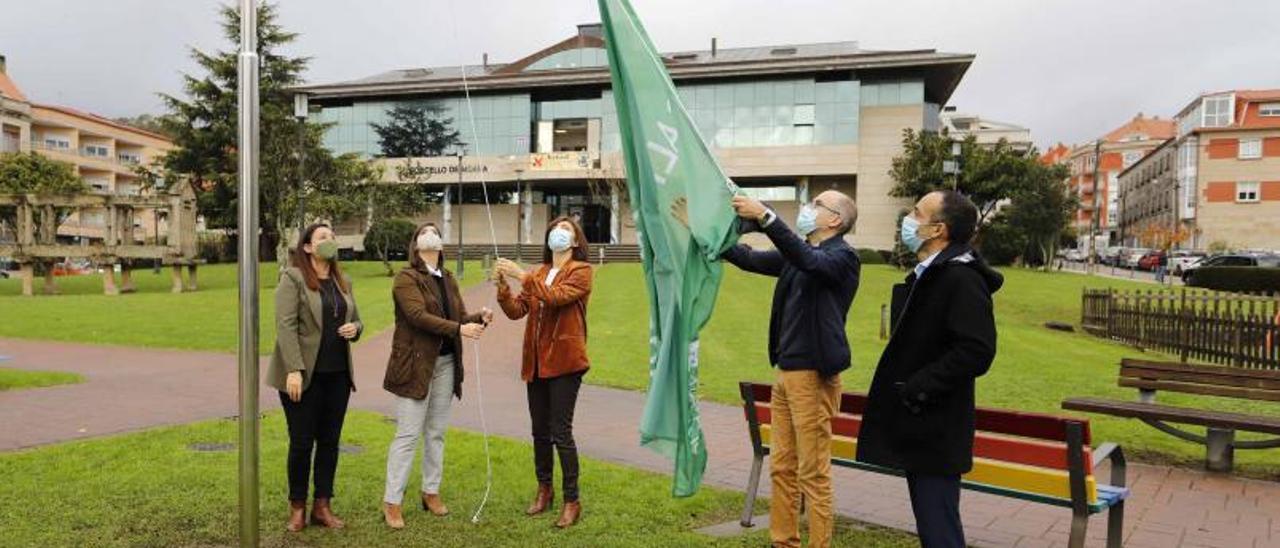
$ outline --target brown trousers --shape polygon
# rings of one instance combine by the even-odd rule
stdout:
[[[816,548],[830,547],[834,526],[831,469],[831,422],[839,406],[841,387],[839,376],[823,379],[816,371],[780,371],[772,390],[770,452],[772,490],[770,508],[770,535],[773,546],[800,547],[799,522],[800,494],[804,497],[809,516],[809,546]]]

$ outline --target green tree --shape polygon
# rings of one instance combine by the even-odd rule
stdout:
[[[1013,195],[1008,214],[1009,224],[1017,230],[1026,241],[1026,258],[1038,257],[1038,262],[1048,269],[1055,255],[1062,234],[1069,226],[1072,214],[1078,205],[1078,198],[1070,192],[1066,184],[1067,169],[1064,165],[1045,166],[1036,162],[1026,173],[1026,177],[1017,192]]]
[[[380,258],[390,275],[392,271],[390,261],[393,254],[407,251],[408,242],[412,239],[417,227],[412,222],[402,219],[388,219],[373,223],[365,234],[364,241],[365,250],[373,253]]]
[[[890,174],[896,183],[889,193],[895,197],[917,200],[932,191],[953,187],[971,198],[979,209],[980,225],[995,211],[1001,201],[1009,199],[1026,179],[1029,171],[1038,165],[1035,154],[1021,152],[1002,139],[993,145],[979,145],[972,134],[960,141],[961,149],[958,175],[944,175],[942,162],[952,160],[952,139],[947,132],[917,131],[908,128],[903,131],[902,153],[893,159]]]
[[[169,137],[175,137],[170,133],[172,124],[166,121],[167,115],[161,115],[141,114],[141,115],[130,117],[119,117],[114,119],[116,122]]]
[[[259,9],[257,29],[260,64],[260,207],[263,255],[275,247],[278,260],[284,261],[285,236],[297,221],[300,198],[305,197],[308,217],[339,221],[366,209],[360,191],[377,176],[377,170],[353,154],[337,156],[321,145],[327,125],[299,121],[292,116],[292,86],[299,85],[310,58],[286,56],[278,51],[296,40],[297,34],[285,30],[276,22],[277,7],[266,3]],[[192,47],[191,55],[206,74],[184,76],[184,96],[160,95],[171,113],[163,117],[164,126],[173,136],[178,147],[163,158],[164,178],[179,177],[194,185],[200,210],[210,228],[236,229],[237,223],[237,76],[239,32],[239,10],[231,5],[221,7],[222,31],[231,48],[206,53]],[[305,156],[305,177],[298,171],[301,158]]]
[[[459,138],[459,132],[453,129],[453,118],[443,118],[444,108],[433,104],[400,105],[386,112],[389,120],[386,124],[370,123],[378,138],[381,151],[379,156],[390,158],[412,158],[441,156],[448,150],[464,145]]]

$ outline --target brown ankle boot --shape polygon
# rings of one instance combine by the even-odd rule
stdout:
[[[422,493],[422,503],[423,509],[436,516],[445,516],[449,514],[449,510],[438,494],[432,494]]]
[[[316,498],[314,501],[311,516],[311,524],[322,526],[329,528],[339,529],[344,527],[344,522],[339,519],[332,511],[329,498]]]
[[[306,525],[305,514],[306,516],[306,507],[305,500],[297,501],[289,500],[290,509],[289,516],[286,525],[287,532],[298,532],[304,529]]]
[[[566,502],[559,518],[555,525],[562,529],[570,527],[577,523],[581,514],[581,504],[577,501],[572,502]]]
[[[537,493],[533,502],[526,511],[526,515],[532,516],[540,514],[550,508],[554,500],[554,492],[551,484],[539,484]]]
[[[405,525],[401,510],[401,505],[383,502],[384,519],[387,525],[393,529],[403,529]]]

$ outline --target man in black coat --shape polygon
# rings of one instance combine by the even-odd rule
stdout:
[[[904,470],[922,547],[961,548],[966,545],[959,513],[960,476],[971,470],[975,422],[975,379],[987,372],[997,352],[992,296],[1001,286],[1004,278],[988,266],[969,244],[976,229],[977,209],[969,199],[954,191],[938,191],[926,195],[902,221],[901,240],[921,261],[903,283],[893,286],[891,313],[893,329],[874,376],[860,431],[856,454],[859,461]]]
[[[744,270],[778,278],[773,296],[768,345],[770,363],[779,369],[772,391],[770,464],[772,484],[770,535],[773,546],[800,547],[798,515],[800,494],[804,495],[809,513],[809,547],[829,547],[833,526],[830,452],[832,418],[838,410],[841,390],[839,373],[850,366],[851,356],[845,329],[846,318],[859,284],[860,264],[856,251],[843,239],[856,221],[857,209],[852,199],[838,191],[826,191],[802,208],[797,223],[798,236],[777,216],[753,198],[736,197],[732,205],[741,218],[757,222],[777,249],[757,252],[742,244],[725,251],[723,258]]]

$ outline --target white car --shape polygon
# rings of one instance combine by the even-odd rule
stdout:
[[[1128,250],[1124,256],[1122,257],[1120,266],[1131,269],[1136,269],[1141,258],[1152,250],[1140,248],[1133,248]]]
[[[1079,262],[1084,261],[1086,257],[1085,252],[1081,250],[1073,248],[1074,249],[1069,249],[1065,252],[1064,257],[1067,261]]]
[[[1202,260],[1207,254],[1200,251],[1191,251],[1179,250],[1171,252],[1168,262],[1167,268],[1174,276],[1180,276],[1183,271]]]

